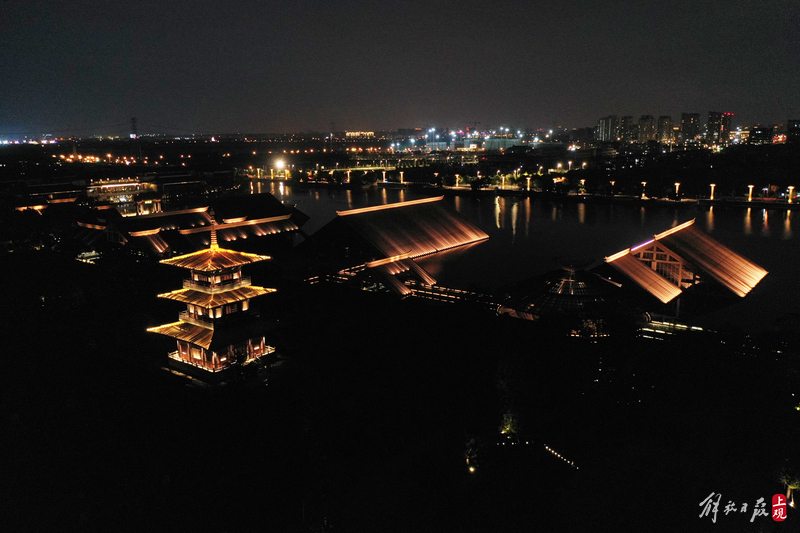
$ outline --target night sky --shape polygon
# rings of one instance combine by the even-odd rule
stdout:
[[[140,133],[181,133],[376,130],[430,126],[463,128],[477,120],[481,127],[541,128],[594,126],[602,115],[672,115],[677,122],[681,112],[697,112],[704,122],[709,110],[735,112],[734,125],[785,123],[787,118],[800,118],[800,3],[790,0],[772,2],[616,1],[601,7],[599,2],[470,1],[319,2],[237,1],[143,1],[117,2],[0,0],[0,135],[127,135],[131,117],[138,117]]]

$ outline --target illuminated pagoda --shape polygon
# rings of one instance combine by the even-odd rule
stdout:
[[[654,236],[652,240],[605,258],[606,262],[664,304],[671,302],[691,288],[707,280],[712,280],[738,297],[744,297],[766,276],[767,271],[718,242],[694,226],[694,219]]]
[[[190,278],[183,280],[183,288],[157,296],[185,303],[187,308],[179,314],[179,321],[147,329],[148,331],[176,338],[177,350],[169,354],[170,366],[207,382],[218,381],[231,369],[258,362],[267,363],[265,357],[274,352],[274,347],[265,344],[264,325],[250,309],[250,300],[276,290],[251,285],[250,278],[242,274],[242,266],[269,259],[265,256],[220,248],[217,243],[216,224],[212,212],[210,229],[211,239],[209,248],[163,260],[159,262],[190,270]]]

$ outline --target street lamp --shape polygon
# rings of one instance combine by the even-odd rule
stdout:
[[[568,161],[568,171],[572,171],[571,170],[572,161]]]
[[[383,182],[386,183],[386,170],[384,170],[382,171],[383,177]]]
[[[748,185],[749,191],[748,198],[748,202],[751,202],[752,200],[752,196],[754,185]]]
[[[710,184],[711,189],[710,200],[714,200],[714,198],[715,184],[711,183],[713,184]]]
[[[789,203],[791,204],[793,199],[793,194],[794,186],[790,186],[788,187],[789,191],[789,195],[788,202]]]
[[[531,178],[529,175],[527,178],[527,190],[530,191],[531,189],[530,185],[531,179]]]
[[[645,193],[646,186],[647,182],[645,181],[644,180],[641,184],[643,188],[642,189],[642,194],[641,198],[644,199],[646,198]]]
[[[404,182],[404,177],[403,179],[404,171],[400,171],[400,183],[403,184]]]
[[[676,193],[676,200],[679,196],[679,190],[680,184],[681,183],[677,182],[673,185],[675,185]]]

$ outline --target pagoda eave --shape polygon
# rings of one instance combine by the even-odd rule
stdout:
[[[246,286],[246,287],[213,293],[209,293],[187,288],[180,289],[167,293],[159,294],[158,297],[177,301],[202,307],[207,309],[239,302],[267,294],[276,292],[276,289],[256,286]]]
[[[164,335],[194,344],[205,349],[209,348],[213,339],[214,330],[192,324],[182,321],[166,324],[159,326],[148,328],[147,331]]]

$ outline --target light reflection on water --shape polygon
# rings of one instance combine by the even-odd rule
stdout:
[[[800,247],[791,246],[793,217],[790,211],[726,206],[707,207],[688,205],[678,206],[583,203],[542,198],[447,196],[444,200],[489,235],[489,240],[463,250],[457,250],[418,260],[444,285],[490,291],[507,284],[554,270],[564,263],[579,260],[599,262],[607,256],[650,239],[655,234],[694,218],[698,228],[769,271],[769,275],[744,301],[725,312],[736,319],[763,320],[797,309],[789,302],[800,301],[800,277],[796,276],[794,265],[800,262]],[[272,182],[256,182],[252,192],[271,192],[287,204],[294,204],[311,218],[303,229],[310,235],[333,219],[336,211],[422,198],[432,195],[413,189],[299,189],[285,184],[283,197],[279,193],[279,184]]]

